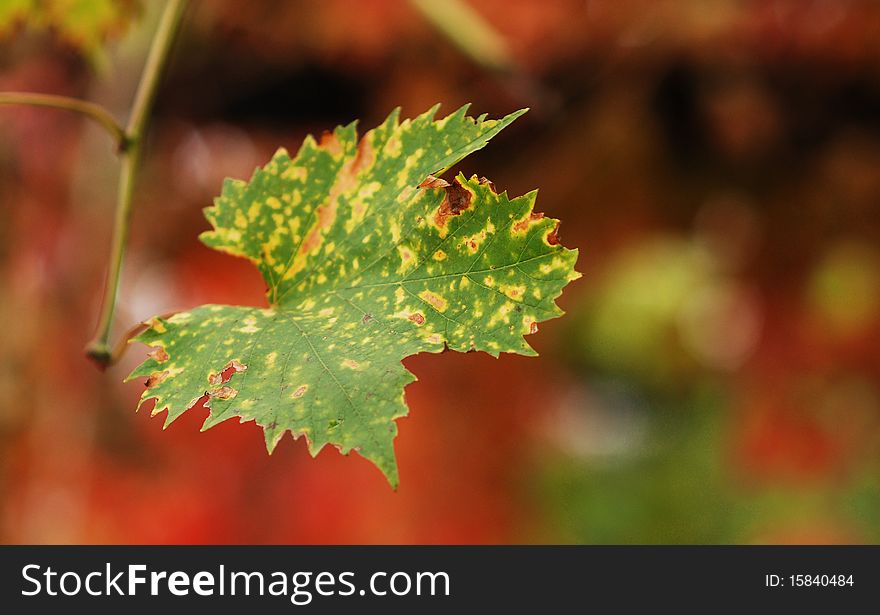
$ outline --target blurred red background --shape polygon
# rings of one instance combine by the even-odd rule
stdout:
[[[367,130],[398,105],[411,117],[441,101],[448,112],[467,102],[494,117],[528,105],[532,111],[459,167],[517,195],[539,187],[538,208],[563,220],[562,243],[581,249],[580,272],[559,302],[568,313],[530,338],[541,358],[444,353],[405,361],[420,380],[406,389],[411,415],[399,421],[400,490],[395,493],[369,462],[328,449],[312,461],[303,442],[287,438],[267,457],[257,426],[230,422],[199,434],[205,410],[193,410],[164,432],[161,419],[134,411],[143,383],[121,381],[147,350],[133,346],[120,363],[102,374],[81,354],[96,321],[106,268],[118,165],[106,135],[78,117],[47,109],[0,107],[0,326],[4,363],[0,376],[0,540],[7,543],[119,543],[876,542],[880,536],[880,125],[880,4],[866,0],[764,1],[467,1],[497,36],[469,48],[411,2],[393,0],[300,2],[219,0],[191,5],[158,98],[141,178],[120,306],[118,334],[145,317],[206,303],[265,304],[262,281],[251,264],[210,250],[196,240],[207,224],[201,214],[227,176],[246,178],[280,146],[295,150],[304,136],[358,118]],[[161,3],[121,2],[134,20],[112,20],[99,33],[107,46],[90,46],[63,28],[7,28],[0,49],[0,90],[53,92],[95,100],[125,117]]]

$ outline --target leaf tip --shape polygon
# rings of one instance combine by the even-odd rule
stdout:
[[[399,487],[400,480],[396,463],[393,466],[393,471],[388,471],[380,468],[388,483],[392,490],[392,491],[397,492]]]
[[[530,111],[530,107],[525,107],[509,114],[498,121],[502,128],[507,126]]]

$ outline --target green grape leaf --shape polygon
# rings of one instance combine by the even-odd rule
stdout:
[[[205,245],[253,261],[267,283],[269,308],[209,305],[148,322],[148,328],[134,340],[157,348],[128,378],[148,377],[141,403],[155,397],[154,414],[167,409],[166,426],[206,396],[210,411],[203,430],[233,417],[261,424],[270,453],[286,431],[305,436],[313,456],[329,443],[345,454],[354,449],[378,466],[394,487],[399,480],[392,444],[398,430],[394,420],[407,414],[403,387],[416,379],[400,362],[415,353],[449,350],[535,355],[522,336],[536,332],[537,323],[563,314],[554,302],[568,282],[580,276],[574,270],[577,253],[558,244],[558,221],[533,212],[536,191],[512,200],[486,180],[457,175],[450,183],[436,176],[477,149],[526,111],[519,111],[499,120],[466,117],[467,105],[442,120],[433,121],[437,106],[413,120],[398,121],[399,110],[358,141],[355,122],[325,135],[319,142],[308,136],[294,159],[283,148],[247,182],[226,179],[221,196],[204,213],[214,229],[200,235]]]
[[[107,40],[124,32],[134,17],[140,10],[140,0],[3,0],[0,4],[0,37],[12,31],[20,24],[34,30],[50,30],[62,42],[80,51],[87,57],[96,62],[102,61],[103,45]]]

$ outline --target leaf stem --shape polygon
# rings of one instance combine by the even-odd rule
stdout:
[[[133,197],[147,124],[163,70],[167,63],[174,37],[181,21],[187,0],[168,0],[152,43],[135,96],[131,113],[125,131],[127,146],[121,152],[121,167],[118,184],[117,205],[115,216],[110,261],[101,314],[96,335],[86,347],[87,356],[103,367],[111,364],[115,358],[110,339],[118,295],[125,252],[128,241]]]
[[[117,122],[109,111],[102,106],[98,104],[70,97],[48,94],[24,92],[0,92],[0,105],[25,105],[54,108],[82,114],[96,122],[110,134],[116,142],[120,151],[124,150],[127,144],[127,137],[125,129]]]

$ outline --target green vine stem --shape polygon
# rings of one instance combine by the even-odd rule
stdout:
[[[102,367],[112,364],[119,356],[125,345],[120,343],[114,351],[110,341],[125,253],[128,241],[133,197],[146,129],[161,76],[168,60],[173,40],[181,22],[186,5],[186,0],[168,0],[164,8],[159,25],[154,36],[136,92],[128,123],[123,129],[109,111],[98,104],[73,98],[48,94],[21,92],[0,92],[0,105],[26,105],[52,108],[79,113],[97,122],[114,138],[121,161],[110,260],[100,318],[96,334],[86,347],[86,355]]]
[[[103,367],[112,364],[118,356],[119,352],[114,352],[110,341],[126,247],[128,242],[133,197],[147,124],[163,70],[167,63],[172,43],[181,21],[187,0],[168,0],[152,43],[136,93],[130,117],[125,130],[126,147],[121,150],[121,165],[109,268],[100,318],[96,335],[86,347],[86,355]]]
[[[79,113],[95,121],[109,133],[117,143],[120,152],[127,147],[127,138],[125,130],[104,107],[98,104],[70,97],[48,94],[21,92],[0,92],[0,105],[26,105],[52,108]]]

